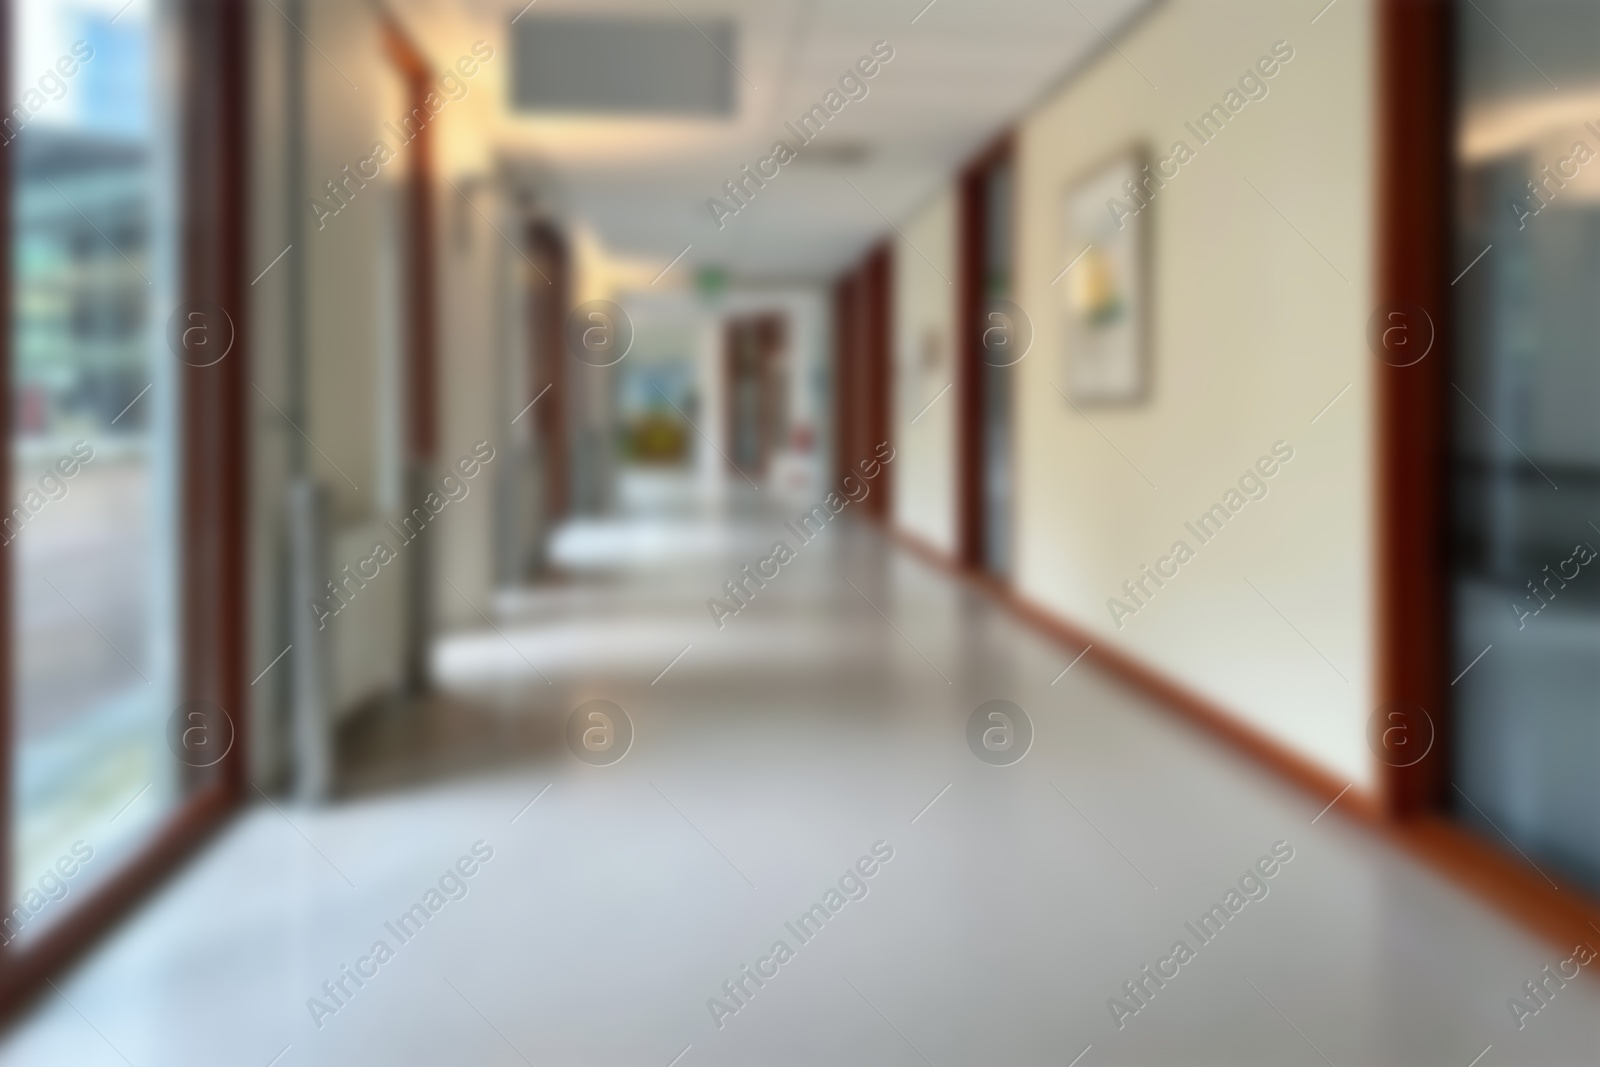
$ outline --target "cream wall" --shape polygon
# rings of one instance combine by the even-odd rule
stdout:
[[[484,440],[497,450],[493,461],[469,486],[468,496],[450,504],[440,516],[431,595],[434,627],[441,630],[482,625],[480,613],[492,612],[495,550],[495,490],[514,457],[511,420],[521,408],[503,389],[504,360],[517,358],[505,324],[500,272],[511,270],[508,258],[515,255],[501,234],[516,232],[501,189],[494,179],[495,165],[488,136],[495,114],[494,82],[485,75],[509,61],[509,51],[455,13],[426,21],[407,15],[412,38],[426,43],[433,70],[442,72],[470,54],[476,41],[485,39],[494,52],[467,83],[467,95],[453,101],[434,119],[435,165],[441,181],[435,181],[435,279],[438,307],[436,400],[440,432],[435,465],[440,477]]]
[[[894,521],[897,527],[948,553],[956,550],[955,501],[955,389],[940,393],[953,383],[957,301],[953,283],[957,277],[956,197],[947,186],[903,226],[894,246],[893,338],[894,394],[892,417],[897,452],[894,467]]]
[[[1374,779],[1364,738],[1372,674],[1371,358],[1364,345],[1373,262],[1371,3],[1346,0],[1310,26],[1303,10],[1275,4],[1172,0],[1154,12],[1021,123],[1018,143],[1019,199],[1018,301],[1034,320],[1037,341],[1017,370],[1016,579],[1020,592],[1094,632],[1096,643],[1121,649],[1214,701],[1282,744],[1363,787]],[[1063,284],[1051,283],[1077,252],[1062,245],[1061,200],[1069,185],[1125,146],[1142,141],[1159,157],[1180,137],[1198,151],[1141,216],[1152,223],[1153,393],[1144,404],[1074,410],[1052,386],[1064,381]],[[1106,602],[1181,537],[1197,543],[1184,529],[1280,439],[1295,455],[1270,482],[1270,495],[1248,505],[1119,630]],[[1294,47],[1295,56],[1208,146],[1185,129],[1280,39]],[[1348,383],[1351,389],[1313,425],[1311,420]]]

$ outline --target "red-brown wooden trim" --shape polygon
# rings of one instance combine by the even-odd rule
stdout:
[[[891,441],[893,434],[893,245],[886,239],[873,247],[837,281],[834,290],[835,340],[835,484],[850,475],[860,476],[858,464],[870,458],[879,444]],[[884,467],[883,480],[863,504],[864,515],[885,522],[892,516],[892,485]]]
[[[748,325],[748,320],[737,318],[724,319],[721,335],[720,375],[721,379],[723,438],[727,458],[728,476],[745,473],[736,461],[739,425],[737,392],[738,388],[740,352]]]
[[[16,690],[13,663],[15,652],[12,565],[16,553],[5,553],[0,560],[0,886],[5,887],[6,899],[15,880],[13,874],[14,857],[16,730],[13,702]],[[8,460],[0,465],[0,500],[12,500],[12,463],[9,458],[14,408],[12,381],[14,279],[13,274],[13,186],[14,148],[9,144],[0,148],[0,242],[5,254],[0,256],[0,371],[0,441],[4,441]],[[12,86],[14,6],[10,0],[0,0],[0,85]],[[4,948],[0,946],[0,985],[15,965]],[[8,1001],[0,988],[0,1012]]]
[[[1557,950],[1568,951],[1581,940],[1600,948],[1600,901],[1570,886],[1558,890],[1502,842],[1487,839],[1446,816],[1423,815],[1386,826],[1390,837],[1457,884],[1502,911]],[[1588,969],[1590,979],[1600,978]]]
[[[182,700],[203,698],[221,705],[234,718],[235,740],[228,758],[218,765],[227,795],[236,800],[244,794],[247,759],[245,732],[248,575],[248,483],[249,297],[245,263],[248,238],[247,8],[238,0],[216,3],[187,0],[189,63],[186,68],[198,87],[184,118],[184,184],[188,213],[182,225],[183,285],[187,300],[209,300],[227,309],[234,328],[233,347],[226,358],[207,368],[180,363],[182,450],[183,633]]]
[[[859,464],[872,457],[878,445],[892,441],[893,353],[893,250],[887,239],[874,248],[863,261],[861,272],[862,298],[862,367],[860,376],[862,393],[862,433],[857,452],[846,458],[859,479]],[[892,516],[892,467],[884,466],[875,490],[864,502],[866,514],[879,521],[888,521]]]
[[[406,82],[408,116],[419,111],[430,120],[423,123],[409,146],[410,165],[403,194],[406,214],[404,281],[406,296],[407,430],[405,438],[410,460],[427,461],[433,459],[438,447],[437,362],[437,306],[434,274],[436,259],[432,114],[424,101],[433,92],[431,72],[425,56],[396,21],[385,13],[379,20],[384,54]]]
[[[569,245],[560,231],[549,222],[541,221],[529,225],[526,236],[529,256],[543,280],[531,281],[529,367],[529,392],[523,403],[533,402],[548,385],[550,394],[530,412],[544,463],[544,502],[547,522],[566,516],[570,502],[569,476],[570,456],[567,421],[568,398],[565,322],[570,309],[571,273]]]
[[[773,455],[789,447],[790,433],[789,403],[792,395],[789,370],[793,357],[789,350],[788,316],[778,312],[769,312],[760,316],[755,327],[761,354],[761,478],[769,475]]]
[[[835,342],[834,388],[835,412],[833,475],[836,485],[851,471],[861,448],[862,433],[861,358],[860,310],[862,301],[859,272],[853,268],[835,283],[833,303]]]
[[[970,161],[960,176],[957,188],[957,262],[956,269],[957,333],[954,346],[955,367],[956,455],[956,532],[957,558],[964,569],[981,570],[984,558],[984,540],[982,463],[983,399],[982,318],[984,298],[984,263],[987,226],[985,190],[991,171],[1015,157],[1015,132],[1007,130]]]
[[[1432,320],[1435,338],[1432,350],[1419,364],[1394,368],[1373,355],[1375,398],[1376,559],[1375,563],[1376,707],[1402,700],[1425,708],[1434,723],[1435,743],[1427,759],[1402,770],[1379,763],[1382,803],[1390,817],[1405,818],[1438,808],[1447,801],[1451,721],[1447,677],[1450,632],[1446,587],[1446,397],[1451,346],[1450,252],[1453,131],[1451,5],[1445,0],[1385,0],[1376,10],[1378,92],[1374,98],[1378,145],[1375,312],[1401,300],[1424,308]]]
[[[983,240],[983,167],[975,163],[965,171],[958,183],[957,218],[956,336],[953,343],[956,456],[956,559],[961,567],[972,572],[980,568],[983,555],[983,512],[981,470],[982,403],[978,322],[981,315]]]
[[[225,784],[219,784],[190,797],[132,859],[78,901],[69,914],[50,926],[22,952],[5,952],[5,965],[0,968],[0,1021],[13,1016],[45,988],[44,980],[55,974],[96,943],[107,930],[212,835],[238,805]]]
[[[1085,659],[1098,663],[1212,735],[1220,737],[1326,804],[1350,784],[1251,726],[1226,709],[1126,652],[1119,649],[985,573],[962,567],[956,559],[917,536],[897,527],[890,530],[891,539],[930,565],[990,595],[1023,621],[1076,654],[1089,648]],[[1378,809],[1371,799],[1352,789],[1339,802],[1339,806],[1374,818]]]

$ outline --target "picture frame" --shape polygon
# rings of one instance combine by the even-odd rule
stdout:
[[[1141,403],[1150,395],[1149,329],[1151,296],[1148,256],[1152,196],[1141,186],[1149,156],[1142,145],[1132,145],[1088,171],[1066,188],[1062,204],[1063,261],[1071,264],[1060,286],[1064,322],[1066,392],[1073,402],[1089,405],[1123,405]],[[1129,193],[1128,182],[1141,191],[1142,201]]]

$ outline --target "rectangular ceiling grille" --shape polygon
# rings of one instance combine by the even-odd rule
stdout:
[[[731,19],[705,19],[696,26],[683,19],[529,17],[513,25],[513,106],[520,111],[533,111],[726,117],[734,113],[735,26]]]

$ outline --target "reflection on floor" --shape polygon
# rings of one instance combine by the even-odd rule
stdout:
[[[1593,1063],[1600,1043],[1600,999],[1592,982],[1568,982],[1519,1032],[1506,1003],[1563,957],[1347,823],[1210,743],[1084,661],[1062,676],[1071,656],[847,518],[829,526],[719,630],[704,603],[783,534],[777,514],[735,508],[708,552],[703,518],[688,515],[591,533],[588,557],[561,583],[507,598],[498,630],[452,635],[436,651],[445,695],[352,741],[347,798],[325,810],[256,806],[21,1021],[0,1050],[2,1064],[151,1065],[383,1064],[852,1065],[1100,1064],[1408,1064],[1493,1065]],[[624,708],[635,732],[627,757],[602,767],[577,760],[566,744],[567,714],[596,697]],[[970,713],[995,698],[1019,704],[1037,731],[1028,755],[1008,767],[978,760],[966,741]],[[1205,916],[1241,883],[1248,894],[1217,935],[1196,936]],[[608,535],[624,556],[642,541],[674,547],[646,565],[596,548]],[[1269,878],[1243,876],[1279,843],[1279,858]]]

